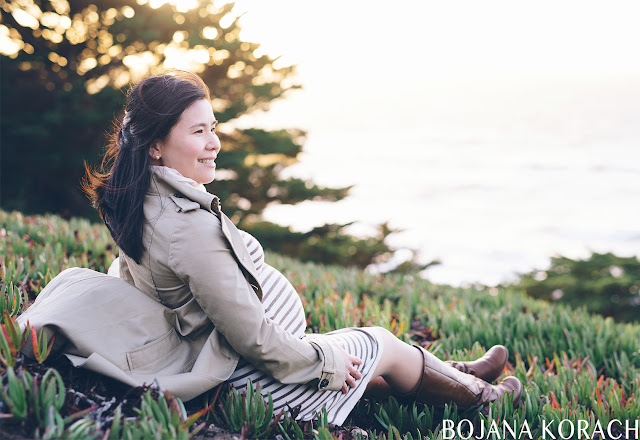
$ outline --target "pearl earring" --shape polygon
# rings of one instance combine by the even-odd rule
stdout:
[[[160,156],[156,156],[156,159],[159,160],[160,158]]]

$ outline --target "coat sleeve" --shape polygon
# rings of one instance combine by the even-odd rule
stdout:
[[[318,378],[319,389],[340,390],[346,374],[343,355],[335,346],[323,340],[304,341],[296,338],[265,316],[264,308],[237,262],[222,232],[219,218],[202,210],[182,214],[190,220],[176,226],[172,233],[169,256],[169,266],[188,287],[196,300],[220,333],[224,336],[236,352],[254,365],[267,372],[282,383],[305,383]]]

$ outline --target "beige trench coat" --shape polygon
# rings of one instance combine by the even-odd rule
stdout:
[[[321,338],[297,339],[264,316],[262,292],[252,260],[237,229],[220,209],[217,197],[176,180],[159,169],[152,172],[151,185],[144,204],[145,222],[143,236],[144,252],[140,266],[121,252],[120,279],[86,269],[74,268],[62,272],[43,289],[33,305],[18,318],[23,327],[28,321],[38,329],[45,327],[49,333],[60,334],[55,345],[77,366],[88,368],[132,385],[155,382],[184,400],[189,400],[224,381],[233,373],[241,356],[282,383],[305,383],[317,380],[319,389],[340,390],[346,375],[343,354],[338,348]]]

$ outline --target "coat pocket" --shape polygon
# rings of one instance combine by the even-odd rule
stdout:
[[[165,357],[170,355],[182,342],[181,338],[177,334],[173,327],[169,331],[159,338],[140,347],[132,351],[126,353],[127,362],[130,370],[134,371],[150,364],[156,362]]]

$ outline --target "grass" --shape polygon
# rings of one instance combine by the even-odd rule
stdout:
[[[518,430],[527,425],[532,438],[543,438],[543,427],[552,425],[555,437],[570,436],[570,429],[587,422],[589,436],[599,423],[605,432],[609,422],[615,419],[632,424],[640,418],[640,325],[619,323],[575,309],[531,299],[519,291],[478,286],[465,289],[433,284],[414,275],[372,275],[353,269],[304,263],[269,253],[266,260],[287,276],[301,296],[307,314],[309,331],[324,332],[348,326],[384,326],[406,342],[420,343],[442,358],[473,359],[498,342],[510,348],[509,371],[523,382],[525,389],[521,404],[516,409],[508,399],[491,407],[487,416],[447,406],[444,410],[421,405],[402,405],[393,399],[382,402],[361,400],[343,427],[328,427],[322,413],[315,424],[297,424],[289,414],[274,414],[268,402],[252,387],[244,395],[228,390],[213,392],[184,404],[177,399],[150,389],[140,391],[135,408],[125,409],[124,400],[112,405],[107,417],[89,405],[70,407],[71,396],[84,392],[63,384],[49,361],[33,366],[16,352],[26,338],[11,331],[14,319],[56,274],[68,267],[81,266],[104,272],[118,253],[105,227],[79,219],[67,221],[55,216],[28,216],[0,211],[0,305],[4,330],[0,336],[2,391],[0,395],[0,434],[3,430],[47,438],[207,438],[196,431],[211,423],[247,437],[330,438],[345,436],[356,426],[369,430],[369,438],[449,438],[442,420],[452,420],[455,424],[471,418],[474,428],[499,426],[502,432],[505,422]],[[35,344],[41,359],[47,356],[47,341],[41,339]],[[612,435],[626,432],[614,421]],[[499,435],[491,431],[486,438],[510,438]]]

